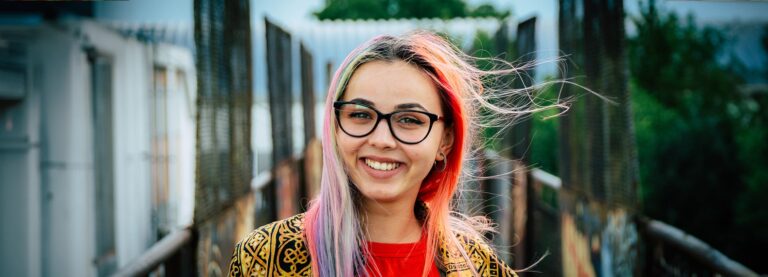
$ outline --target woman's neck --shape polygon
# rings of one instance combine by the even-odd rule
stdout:
[[[368,231],[367,239],[372,242],[391,243],[411,243],[419,241],[422,229],[421,224],[414,214],[414,202],[392,203],[379,203],[371,201],[367,201],[364,205],[365,213],[365,226]]]

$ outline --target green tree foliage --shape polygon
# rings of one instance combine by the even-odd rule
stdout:
[[[693,108],[692,110],[682,111],[684,116],[696,116],[700,114],[718,112],[726,104],[734,100],[737,96],[733,91],[739,83],[738,75],[717,62],[718,54],[726,40],[720,31],[710,28],[699,29],[694,23],[692,17],[688,16],[686,24],[681,24],[679,18],[674,14],[660,14],[652,6],[644,11],[642,17],[637,22],[637,38],[630,40],[629,54],[632,77],[664,105],[675,108]],[[697,105],[689,105],[692,101]]]
[[[466,16],[471,17],[487,17],[506,18],[510,16],[512,12],[508,11],[497,11],[493,5],[487,4],[483,4],[468,11]]]
[[[558,146],[557,139],[558,121],[555,119],[560,110],[552,108],[529,116],[532,121],[531,131],[530,159],[531,165],[557,175],[558,167]],[[506,46],[499,47],[499,44],[491,34],[483,31],[477,31],[470,54],[477,59],[477,67],[483,70],[491,70],[498,66],[498,59],[512,60],[519,56],[515,46],[516,42],[512,38]],[[510,134],[502,134],[498,132],[508,132],[512,130],[502,130],[496,127],[483,129],[482,135],[488,147],[497,151],[501,151],[511,146],[503,144],[501,136]],[[543,106],[555,105],[558,100],[558,86],[552,86],[536,92],[533,98],[536,104]],[[514,88],[515,78],[526,78],[523,76],[506,76],[485,81],[494,83],[488,85],[510,89]],[[530,98],[524,95],[519,101],[524,104],[529,104]],[[481,109],[482,116],[493,116],[492,112]],[[525,84],[529,84],[534,80],[524,80]]]
[[[751,93],[746,93],[740,105],[733,107],[732,113],[737,119],[737,130],[736,141],[740,147],[739,152],[739,159],[745,170],[744,180],[747,186],[745,192],[739,196],[736,208],[737,214],[735,221],[738,234],[753,234],[749,236],[739,237],[740,244],[747,245],[749,252],[744,253],[752,266],[761,273],[768,273],[768,267],[761,258],[762,250],[768,247],[768,205],[764,204],[768,198],[768,142],[768,91],[764,90]],[[762,42],[764,51],[768,54],[768,26],[765,26]],[[768,80],[768,70],[766,70],[765,80]]]
[[[314,14],[320,20],[347,19],[391,19],[408,18],[436,18],[447,19],[461,17],[490,17],[505,18],[510,15],[510,11],[497,11],[494,6],[487,4],[481,5],[473,9],[468,7],[463,0],[327,0],[324,8]]]
[[[532,116],[531,145],[531,165],[554,175],[559,175],[558,160],[558,151],[559,147],[558,138],[559,121],[558,119],[559,109],[548,109]],[[551,86],[544,89],[537,97],[544,105],[552,105],[559,101],[559,86]]]
[[[635,19],[637,35],[629,39],[628,49],[634,112],[641,176],[640,194],[646,214],[672,224],[697,236],[739,261],[760,272],[768,271],[765,265],[759,261],[763,250],[768,244],[768,207],[764,203],[768,196],[768,175],[764,170],[768,165],[768,128],[766,124],[768,103],[765,98],[738,92],[742,85],[736,64],[722,64],[725,37],[717,29],[697,27],[690,16],[684,22],[674,14],[661,13],[649,4],[642,11],[640,18]]]
[[[499,58],[501,52],[502,54],[507,49],[498,49],[493,36],[487,32],[480,30],[478,30],[475,35],[469,54],[477,59],[476,62],[476,66],[482,70],[493,70],[497,65],[498,61],[495,61],[494,58]],[[482,135],[486,146],[498,152],[502,146],[501,137],[501,129],[497,127],[487,127],[482,130]],[[479,111],[482,118],[489,118],[493,114],[484,108]],[[494,84],[485,84],[488,85],[494,85],[497,83],[504,81],[495,79],[493,80],[483,80]]]

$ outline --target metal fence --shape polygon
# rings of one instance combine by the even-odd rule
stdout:
[[[627,79],[626,60],[624,46],[624,32],[623,1],[605,1],[561,0],[559,12],[560,21],[560,48],[576,66],[564,72],[563,78],[576,81],[603,96],[599,97],[572,85],[564,87],[565,97],[579,97],[569,113],[560,118],[560,175],[563,179],[565,187],[570,187],[594,198],[603,200],[607,204],[620,206],[625,209],[634,210],[636,203],[636,187],[638,178],[636,153],[632,130]]]
[[[252,78],[249,1],[195,0],[195,36],[198,76],[198,104],[197,125],[195,222],[204,221],[231,204],[233,199],[247,192],[252,178],[252,153],[250,143],[251,130]]]

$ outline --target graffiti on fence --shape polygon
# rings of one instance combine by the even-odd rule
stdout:
[[[254,229],[255,210],[253,208],[255,204],[255,198],[252,193],[238,199],[232,207],[203,222],[198,224],[199,239],[197,251],[198,271],[199,275],[204,277],[211,276],[224,276],[228,271],[228,265],[236,243]]]
[[[597,276],[595,270],[593,263],[595,261],[594,257],[599,255],[600,244],[599,237],[593,236],[588,232],[583,232],[576,226],[586,222],[577,222],[571,214],[563,213],[561,217],[562,235],[562,252],[563,272],[564,276],[571,276],[588,277]]]
[[[638,234],[635,225],[627,212],[621,209],[606,211],[594,204],[590,205],[586,203],[576,203],[575,214],[565,213],[561,214],[563,275],[568,276],[632,276],[636,267],[637,256]]]
[[[632,276],[636,267],[637,259],[638,235],[636,226],[634,222],[627,212],[623,210],[613,210],[608,213],[606,224],[602,234],[603,242],[601,252],[604,276]]]

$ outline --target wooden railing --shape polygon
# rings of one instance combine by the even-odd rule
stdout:
[[[161,267],[166,276],[195,276],[195,252],[196,236],[193,228],[186,228],[181,230],[171,233],[159,241],[138,258],[127,266],[119,270],[114,276],[145,276]]]
[[[647,218],[639,218],[637,222],[641,233],[646,236],[647,262],[646,269],[653,275],[678,275],[693,276],[698,275],[702,276],[713,275],[710,273],[717,273],[727,276],[758,276],[758,274],[741,264],[731,259],[697,238],[686,233],[675,227],[659,221]]]
[[[558,177],[537,168],[532,168],[530,174],[531,178],[532,200],[532,209],[528,223],[531,227],[534,236],[530,238],[532,246],[529,255],[529,261],[526,261],[526,265],[530,265],[532,261],[536,261],[547,253],[548,255],[542,259],[540,259],[536,265],[535,270],[544,273],[548,276],[563,276],[562,255],[562,244],[561,223],[559,201],[559,194],[561,190],[561,181]]]
[[[675,227],[657,220],[636,215],[635,223],[642,238],[640,247],[644,249],[645,255],[640,274],[650,276],[759,276],[753,271],[728,257],[697,238]],[[531,175],[535,201],[536,216],[531,223],[537,225],[535,229],[538,235],[536,244],[538,248],[546,248],[552,255],[542,261],[537,270],[555,275],[562,275],[561,268],[561,255],[559,239],[556,235],[560,233],[559,219],[560,211],[558,200],[563,190],[561,181],[558,177],[538,169],[531,169]]]

